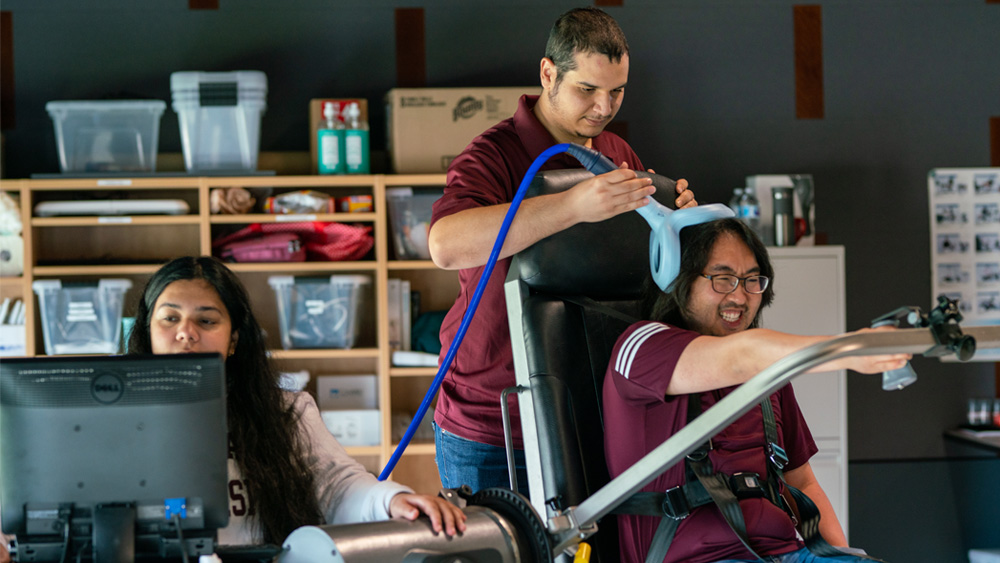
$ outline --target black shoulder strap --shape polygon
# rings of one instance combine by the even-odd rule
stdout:
[[[785,481],[783,475],[783,469],[788,462],[787,454],[778,444],[775,417],[769,396],[761,402],[764,420],[768,471],[768,479],[772,486],[768,487],[773,495],[779,495],[777,505],[784,508],[795,522],[795,515],[779,493],[778,481],[792,496],[798,510],[798,519],[797,526],[806,546],[812,554],[823,557],[843,556],[848,554],[830,545],[822,536],[819,529],[820,513],[814,502],[805,494]],[[879,562],[877,559],[863,555],[854,556]]]
[[[737,498],[730,487],[728,477],[720,473],[714,472],[709,455],[711,447],[711,440],[687,456],[685,462],[688,468],[701,483],[709,494],[727,523],[749,552],[757,559],[763,561],[751,546],[747,532],[744,517]],[[701,414],[702,410],[700,393],[688,394],[688,423]]]

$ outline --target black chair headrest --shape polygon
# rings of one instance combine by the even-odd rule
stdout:
[[[650,227],[638,213],[628,212],[598,223],[582,223],[546,238],[518,253],[516,262],[520,278],[532,289],[539,292],[568,295],[585,295],[597,299],[634,299],[641,295],[643,284],[650,277],[649,248]],[[594,175],[585,169],[539,171],[528,189],[526,197],[562,192]],[[663,176],[637,171],[639,176],[652,178],[657,189],[653,197],[671,209],[675,208],[675,182]]]

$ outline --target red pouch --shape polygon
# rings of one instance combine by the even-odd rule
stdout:
[[[259,237],[266,234],[285,233],[297,236],[306,252],[307,259],[311,261],[350,261],[362,259],[373,247],[372,225],[349,225],[338,223],[312,222],[282,222],[280,223],[253,223],[238,231],[213,240],[212,245],[216,252],[230,244],[253,237]]]
[[[222,246],[219,255],[224,260],[238,262],[301,262],[306,260],[306,253],[298,236],[291,233],[276,233],[263,235],[253,238],[229,243]]]

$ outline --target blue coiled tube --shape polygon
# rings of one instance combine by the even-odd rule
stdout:
[[[577,145],[565,143],[552,146],[539,155],[528,169],[509,207],[490,255],[482,273],[478,284],[460,325],[456,335],[447,352],[429,389],[402,438],[379,476],[379,480],[385,480],[398,462],[403,452],[410,442],[439,388],[447,372],[450,368],[480,301],[483,293],[497,261],[511,223],[524,196],[528,187],[539,169],[548,159],[557,154],[569,151],[571,147],[584,148]]]

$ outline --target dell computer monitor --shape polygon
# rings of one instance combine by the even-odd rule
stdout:
[[[61,357],[5,359],[0,363],[0,513],[3,532],[16,535],[17,559],[24,561],[94,560],[98,562],[140,560],[147,556],[180,557],[184,552],[193,555],[211,554],[217,529],[228,524],[227,465],[228,444],[226,418],[224,359],[215,354],[168,355]]]

